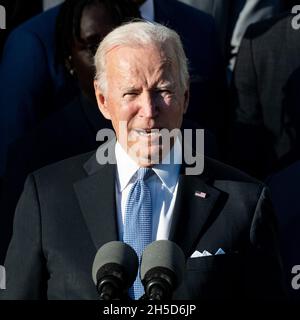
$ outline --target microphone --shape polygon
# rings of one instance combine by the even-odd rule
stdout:
[[[155,241],[146,247],[143,253],[141,263],[141,280],[145,290],[145,295],[142,299],[157,300],[171,300],[173,292],[181,283],[183,278],[185,267],[185,257],[183,252],[177,244],[168,240],[158,240],[160,241]]]
[[[138,270],[138,266],[139,264],[137,255],[133,248],[123,242],[117,241],[112,241],[105,244],[98,250],[93,263],[92,272],[92,276],[101,300],[126,299],[128,300],[127,290],[131,287],[136,277]]]

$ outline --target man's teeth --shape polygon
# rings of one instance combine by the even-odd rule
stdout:
[[[155,129],[151,130],[136,130],[137,133],[142,136],[155,136],[160,135],[160,133],[158,129]]]

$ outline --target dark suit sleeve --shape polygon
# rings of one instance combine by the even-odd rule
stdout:
[[[28,174],[36,169],[34,166],[36,157],[36,153],[34,153],[33,144],[28,143],[26,139],[22,139],[15,142],[9,146],[7,156],[7,164],[4,177],[3,178],[3,186],[0,195],[0,264],[3,264],[7,249],[12,235],[13,221],[17,204],[23,190],[25,181]]]
[[[285,291],[283,278],[282,265],[279,250],[277,222],[275,214],[271,202],[268,188],[264,187],[260,196],[254,215],[250,230],[250,236],[251,248],[245,268],[246,269],[245,276],[246,286],[250,298],[259,299],[275,299],[285,297]]]
[[[16,210],[14,223],[13,236],[8,251],[5,262],[6,274],[7,279],[6,288],[1,294],[1,299],[10,299],[14,300],[21,299],[43,299],[46,295],[46,283],[45,260],[43,253],[41,240],[42,236],[40,210],[39,202],[35,182],[33,176],[29,176],[25,184],[24,191],[20,199]]]

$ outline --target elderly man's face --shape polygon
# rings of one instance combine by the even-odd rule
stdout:
[[[172,60],[168,59],[164,51],[155,47],[139,48],[122,46],[112,49],[106,56],[106,67],[107,93],[102,93],[96,86],[96,97],[101,111],[106,118],[111,120],[119,142],[129,155],[136,159],[139,165],[146,167],[153,165],[155,159],[160,158],[170,150],[161,141],[160,135],[154,132],[162,129],[166,129],[170,130],[181,127],[182,118],[187,108],[188,100],[188,91],[180,87],[179,78],[179,72],[176,59]],[[123,126],[123,131],[120,126],[121,122]]]

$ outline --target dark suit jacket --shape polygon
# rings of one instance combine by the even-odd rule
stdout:
[[[300,290],[294,290],[291,285],[292,278],[296,275],[291,273],[293,266],[300,264],[300,253],[299,249],[300,239],[300,204],[299,199],[300,193],[299,189],[300,173],[300,161],[297,162],[269,178],[267,183],[270,189],[272,202],[273,202],[275,211],[277,215],[280,234],[280,246],[287,286],[289,290],[290,297],[299,301],[300,301]]]
[[[234,98],[233,123],[234,129],[232,141],[233,151],[233,164],[258,177],[265,177],[269,174],[299,159],[300,110],[298,97],[300,76],[300,33],[291,26],[292,15],[282,16],[252,25],[248,30],[241,45],[237,61],[234,77]]]
[[[91,271],[93,260],[98,249],[107,242],[118,238],[115,198],[115,165],[98,165],[94,153],[88,153],[46,167],[29,176],[17,208],[14,226],[14,233],[5,262],[7,277],[6,290],[0,292],[2,299],[97,299],[97,293],[92,280]],[[206,159],[204,173],[199,176],[187,176],[182,172],[179,179],[179,185],[169,239],[176,242],[182,249],[187,259],[187,267],[183,284],[175,293],[174,298],[179,299],[275,298],[282,295],[280,262],[278,257],[275,221],[267,191],[264,185],[236,170],[210,159]],[[207,250],[214,254],[221,247],[227,254],[202,258],[189,258],[195,250]],[[208,195],[205,199],[196,196],[195,191],[203,191]]]

